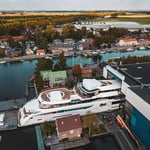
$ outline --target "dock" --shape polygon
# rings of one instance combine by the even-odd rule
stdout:
[[[84,146],[90,143],[90,140],[87,138],[83,138],[79,139],[71,141],[63,142],[59,142],[54,144],[54,142],[52,145],[51,141],[49,144],[47,141],[46,145],[47,143],[46,147],[47,146],[50,144],[50,146],[51,150],[63,150],[77,147]]]
[[[0,126],[0,131],[4,131],[17,129],[18,119],[18,109],[23,106],[26,102],[26,98],[21,98],[23,99],[18,99],[5,101],[1,101],[0,104],[0,114],[4,114],[4,120],[3,122],[4,124]]]

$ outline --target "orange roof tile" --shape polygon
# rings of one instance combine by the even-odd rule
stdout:
[[[92,73],[92,70],[90,69],[84,69],[80,72],[83,73],[81,74]]]
[[[40,53],[45,53],[45,50],[43,49],[39,49],[35,52]]]
[[[121,39],[125,42],[138,41],[136,39]]]

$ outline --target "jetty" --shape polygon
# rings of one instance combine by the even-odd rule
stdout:
[[[21,98],[23,99],[16,99],[5,101],[0,101],[0,114],[4,116],[2,120],[1,118],[0,131],[5,131],[10,130],[17,129],[18,117],[18,112],[19,108],[23,106],[26,102],[26,98]]]

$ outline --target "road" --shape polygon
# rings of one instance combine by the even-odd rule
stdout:
[[[112,134],[114,135],[122,150],[136,150],[137,148],[134,142],[131,137],[130,137],[125,129],[122,129],[116,121],[115,117],[116,115],[116,113],[112,113],[110,112],[108,113],[100,113],[99,116],[100,118],[105,124],[109,129]]]

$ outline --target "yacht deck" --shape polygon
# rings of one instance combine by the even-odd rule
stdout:
[[[60,88],[58,89],[53,89],[47,90],[43,92],[42,92],[41,96],[42,100],[46,101],[50,101],[48,102],[52,101],[53,97],[54,96],[55,96],[56,100],[57,98],[61,98],[61,100],[69,100],[72,94],[73,96],[75,94],[73,90],[69,90],[65,88]],[[55,95],[53,95],[52,97],[52,93],[55,93]],[[60,97],[58,96],[60,93]]]

